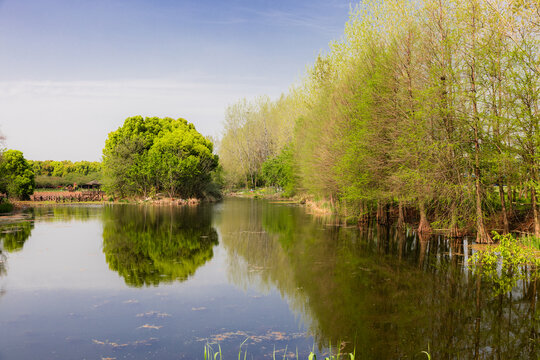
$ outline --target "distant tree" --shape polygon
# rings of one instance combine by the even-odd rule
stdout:
[[[8,150],[4,152],[2,161],[0,164],[0,178],[2,181],[0,184],[0,191],[6,193],[10,197],[15,197],[24,200],[29,199],[29,196],[33,194],[35,185],[34,173],[30,164],[24,157],[22,151],[12,150]]]
[[[194,126],[183,119],[176,120],[169,118],[143,118],[139,116],[126,119],[123,126],[109,135],[103,151],[103,169],[108,191],[124,196],[131,195],[140,195],[147,196],[153,191],[165,191],[171,198],[179,195],[183,197],[201,197],[205,195],[205,190],[212,180],[212,173],[218,166],[218,157],[213,154],[213,144],[196,131]]]
[[[296,176],[294,167],[293,150],[293,146],[286,146],[278,156],[267,159],[262,165],[261,173],[261,177],[267,186],[277,186],[283,188],[287,194],[292,194],[296,185]]]
[[[3,134],[0,131],[0,167],[3,161],[4,145],[5,138]],[[5,175],[3,172],[0,172],[0,192],[2,191],[1,188],[4,181]]]

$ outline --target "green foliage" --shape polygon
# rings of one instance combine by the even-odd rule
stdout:
[[[267,186],[276,186],[282,188],[285,194],[284,196],[290,196],[294,195],[294,190],[296,186],[296,178],[294,166],[293,151],[293,147],[291,146],[284,147],[279,155],[275,157],[267,159],[262,165],[261,170],[261,178]]]
[[[26,200],[33,194],[35,186],[35,178],[34,173],[28,161],[24,157],[22,152],[15,150],[8,150],[3,153],[2,161],[0,163],[0,192],[4,192],[10,197],[15,197],[22,200]]]
[[[50,160],[42,161],[30,160],[29,162],[36,176],[65,177],[69,174],[77,174],[82,176],[86,176],[90,174],[99,174],[101,171],[101,163],[99,162],[80,161],[76,162],[72,162],[67,160],[63,161],[56,161]]]
[[[182,119],[175,120],[170,118],[144,118],[137,116],[126,119],[123,126],[109,134],[103,153],[103,170],[106,181],[106,189],[110,192],[121,196],[138,195],[148,196],[153,193],[162,191],[167,193],[170,197],[180,196],[185,198],[192,197],[204,197],[212,186],[212,175],[218,165],[218,157],[212,153],[213,149],[213,143],[196,131],[193,125]]]
[[[69,185],[78,184],[78,185],[85,184],[91,181],[96,180],[101,180],[101,173],[92,172],[85,175],[77,173],[69,173],[66,175],[61,177],[55,176],[40,175],[35,178],[35,184],[36,189],[64,187]]]
[[[532,278],[537,279],[540,274],[537,269],[540,265],[540,259],[532,252],[528,249],[523,247],[511,234],[501,235],[494,232],[493,240],[501,242],[497,246],[478,251],[469,259],[469,263],[482,278],[492,285],[496,294],[505,294],[511,291],[516,285],[519,280]]]
[[[0,199],[0,214],[3,213],[8,213],[12,211],[13,211],[14,208],[13,204],[12,204],[6,200],[2,199]]]

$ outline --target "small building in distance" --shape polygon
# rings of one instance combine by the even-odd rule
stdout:
[[[80,188],[85,189],[98,190],[100,189],[102,184],[98,181],[96,180],[95,180],[88,182],[89,183],[79,185]]]

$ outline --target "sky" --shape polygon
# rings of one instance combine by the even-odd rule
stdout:
[[[28,160],[100,160],[107,134],[121,126],[126,118],[134,115],[184,118],[193,123],[203,135],[220,136],[226,107],[244,97],[251,98],[266,94],[275,99],[300,79],[319,52],[327,50],[330,41],[341,37],[349,12],[349,0],[127,0],[0,0],[0,131],[5,137],[5,148],[22,150]]]

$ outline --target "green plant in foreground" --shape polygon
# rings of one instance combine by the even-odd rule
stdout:
[[[222,360],[222,352],[220,344],[218,344],[218,349],[219,350],[215,351],[214,350],[209,343],[207,343],[204,348],[204,360],[217,360],[218,356],[220,360]]]
[[[499,242],[499,246],[491,247],[475,252],[469,260],[469,265],[473,266],[476,273],[493,285],[493,289],[496,295],[508,293],[515,287],[518,281],[529,278],[532,280],[538,278],[538,268],[540,264],[540,259],[531,251],[522,246],[511,234],[501,235],[494,232],[494,240]]]

